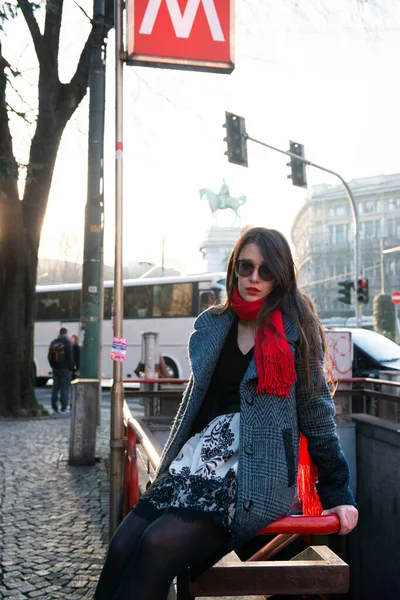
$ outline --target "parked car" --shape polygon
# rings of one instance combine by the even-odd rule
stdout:
[[[353,344],[353,377],[379,377],[379,371],[384,370],[396,370],[400,371],[400,346],[379,333],[362,328],[336,327],[332,327],[327,330],[336,331],[351,332]]]

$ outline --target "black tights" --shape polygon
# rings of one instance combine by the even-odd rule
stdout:
[[[110,543],[106,560],[95,593],[94,600],[166,600],[170,586],[175,576],[190,565],[203,561],[219,550],[226,540],[227,530],[207,518],[186,522],[171,514],[164,515],[152,523],[144,520],[131,511],[118,528]]]

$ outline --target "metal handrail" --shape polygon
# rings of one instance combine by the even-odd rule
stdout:
[[[146,434],[140,424],[132,415],[126,401],[124,401],[123,411],[124,423],[127,428],[133,430],[136,435],[137,441],[142,447],[153,469],[156,469],[159,463],[160,458],[157,452]]]
[[[338,383],[370,383],[395,387],[400,387],[400,382],[398,382],[394,381],[367,377],[365,378],[355,377],[357,378],[343,378],[338,381]]]

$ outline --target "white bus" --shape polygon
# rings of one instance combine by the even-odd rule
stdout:
[[[195,318],[210,305],[222,301],[225,295],[225,273],[212,273],[208,274],[125,280],[123,284],[124,288],[124,308],[123,337],[129,339],[124,367],[124,378],[137,378],[134,372],[141,358],[141,333],[148,331],[159,333],[159,350],[172,377],[185,378],[189,376],[189,368],[187,356],[187,343]],[[70,334],[79,335],[81,298],[81,284],[63,284],[59,285],[36,286],[36,313],[34,343],[34,359],[36,380],[38,384],[44,384],[51,376],[51,369],[47,361],[48,345],[58,335],[60,327],[65,326]],[[104,318],[102,326],[102,369],[101,376],[104,381],[109,381],[112,377],[113,364],[110,358],[113,335],[112,326],[113,282],[104,282]]]

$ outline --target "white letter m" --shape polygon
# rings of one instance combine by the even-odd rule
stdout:
[[[202,2],[211,33],[214,41],[225,41],[218,15],[214,4],[214,0],[188,0],[186,8],[182,14],[177,0],[165,0],[167,5],[176,36],[179,38],[189,38],[200,3]],[[162,0],[149,0],[146,10],[139,32],[141,34],[151,35],[160,7]]]

